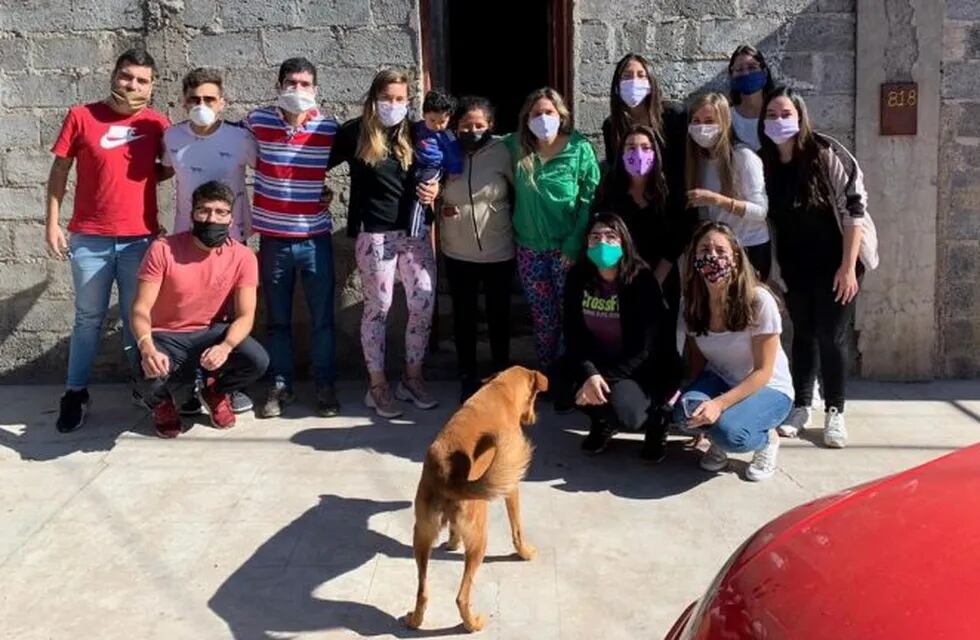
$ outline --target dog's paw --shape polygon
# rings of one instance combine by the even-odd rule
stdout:
[[[474,615],[468,620],[463,620],[464,629],[469,632],[476,632],[481,630],[485,627],[486,620],[483,615]]]
[[[537,549],[532,545],[526,544],[517,550],[518,555],[522,560],[529,561],[534,559],[537,555]]]
[[[402,622],[409,628],[414,629],[419,629],[422,623],[422,617],[420,614],[418,617],[414,611],[410,611],[402,618]]]

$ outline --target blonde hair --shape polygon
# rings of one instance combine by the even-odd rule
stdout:
[[[711,149],[705,149],[693,141],[689,134],[687,138],[686,157],[686,184],[688,190],[698,188],[703,163],[712,158],[717,162],[722,194],[729,197],[740,197],[735,186],[731,112],[728,99],[722,94],[714,92],[697,97],[689,107],[689,123],[696,112],[705,106],[712,107],[721,132]]]
[[[403,84],[410,88],[410,78],[407,71],[400,69],[386,69],[376,73],[364,101],[362,121],[356,156],[368,165],[373,167],[393,154],[398,160],[403,169],[407,171],[413,162],[413,146],[409,119],[405,118],[395,128],[397,133],[390,141],[387,131],[377,115],[375,103],[383,89],[391,84]]]
[[[562,96],[554,89],[550,87],[545,87],[534,91],[527,97],[519,113],[518,124],[519,129],[518,133],[519,139],[520,157],[517,163],[518,172],[523,172],[533,187],[535,183],[534,176],[534,161],[537,151],[537,139],[529,128],[530,113],[536,102],[543,98],[551,101],[560,117],[559,134],[567,134],[571,132],[571,114]]]

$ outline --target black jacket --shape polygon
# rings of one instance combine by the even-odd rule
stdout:
[[[655,402],[663,402],[678,388],[681,376],[681,362],[676,349],[676,339],[671,329],[670,314],[657,281],[649,269],[644,269],[630,283],[619,289],[619,302],[623,349],[622,355],[614,360],[605,358],[593,335],[586,327],[582,309],[582,300],[588,274],[584,265],[578,265],[569,273],[564,293],[563,324],[566,349],[564,361],[572,370],[565,372],[578,383],[595,374],[611,379],[633,379],[651,393]]]

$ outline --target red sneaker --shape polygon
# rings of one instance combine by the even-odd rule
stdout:
[[[156,433],[160,438],[171,439],[177,437],[182,431],[182,426],[172,398],[168,398],[154,407],[153,412],[154,424]]]
[[[236,425],[236,418],[233,412],[229,394],[220,393],[215,391],[213,385],[209,384],[204,389],[202,395],[204,400],[208,407],[211,422],[214,427],[218,429],[227,429]]]

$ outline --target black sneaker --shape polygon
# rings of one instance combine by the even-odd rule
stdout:
[[[292,402],[296,399],[292,390],[283,383],[280,382],[275,384],[269,391],[261,412],[261,418],[273,418],[281,415],[283,406]]]
[[[316,392],[317,408],[317,415],[321,417],[333,417],[338,415],[340,410],[340,405],[336,395],[334,385],[328,384],[318,388]]]
[[[79,390],[67,390],[61,398],[60,403],[60,410],[56,425],[58,431],[62,433],[69,433],[74,431],[83,426],[90,403],[90,397],[86,388]]]
[[[648,463],[655,464],[663,461],[666,457],[667,427],[667,417],[663,414],[656,414],[648,418],[645,427],[644,443],[640,453],[641,460]]]
[[[581,447],[586,454],[592,455],[596,455],[603,452],[616,432],[606,421],[593,419],[589,434],[583,441]]]
[[[193,416],[200,415],[203,411],[202,405],[196,391],[192,396],[187,399],[184,403],[182,403],[178,411],[180,416]]]
[[[244,392],[239,390],[230,393],[230,399],[232,411],[235,414],[241,414],[251,410],[254,408],[254,404],[251,398]]]

